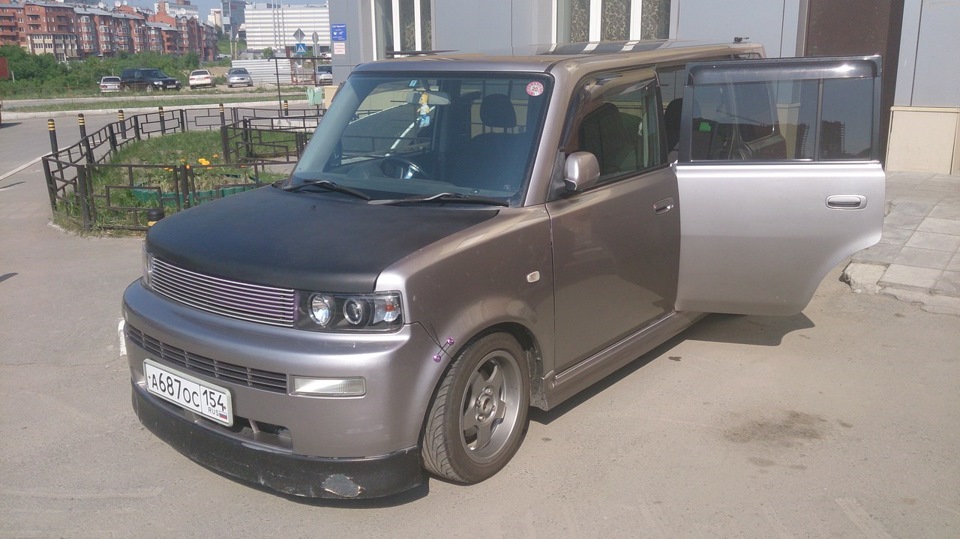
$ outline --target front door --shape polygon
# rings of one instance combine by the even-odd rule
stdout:
[[[560,372],[612,344],[672,310],[676,291],[676,278],[679,255],[679,215],[675,208],[677,196],[675,176],[667,164],[659,126],[659,103],[655,74],[650,68],[623,72],[601,73],[584,80],[562,144],[566,153],[589,152],[596,156],[600,171],[599,185],[578,193],[559,193],[546,207],[551,219],[554,261],[556,320],[556,372]]]
[[[880,163],[879,127],[880,57],[843,58],[752,60],[691,64],[684,92],[679,157],[677,166],[682,234],[676,309],[688,311],[785,315],[797,313],[805,307],[825,275],[844,258],[879,241],[882,230],[885,176]]]

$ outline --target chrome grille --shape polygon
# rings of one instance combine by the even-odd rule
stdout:
[[[293,327],[295,308],[295,294],[293,289],[278,288],[224,279],[184,269],[158,258],[154,258],[151,280],[151,288],[158,293],[170,299],[204,311],[236,319],[283,327]]]
[[[125,329],[127,337],[134,343],[150,353],[155,357],[190,371],[232,383],[272,392],[281,393],[287,393],[287,379],[286,374],[244,367],[201,356],[170,345],[146,334],[127,323]]]

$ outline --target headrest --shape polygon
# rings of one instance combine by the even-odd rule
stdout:
[[[501,94],[492,94],[483,98],[480,108],[480,114],[481,122],[486,126],[500,128],[512,128],[516,126],[516,115],[513,105],[508,96]]]

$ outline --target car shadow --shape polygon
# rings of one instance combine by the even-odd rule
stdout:
[[[722,314],[711,314],[681,334],[686,339],[702,341],[767,346],[779,346],[785,336],[793,332],[811,328],[815,325],[806,315],[801,313],[791,316],[761,316]]]
[[[707,316],[694,325],[557,406],[548,411],[531,408],[529,416],[530,420],[546,426],[569,411],[592,398],[655,360],[664,356],[679,343],[685,340],[767,346],[778,346],[786,335],[792,332],[814,327],[813,321],[801,313],[793,316],[757,316],[713,314]]]

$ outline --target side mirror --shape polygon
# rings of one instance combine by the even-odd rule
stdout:
[[[566,158],[565,165],[565,186],[568,191],[577,192],[583,191],[592,187],[598,183],[600,175],[600,170],[598,161],[595,155],[589,152],[576,152],[571,154]]]

